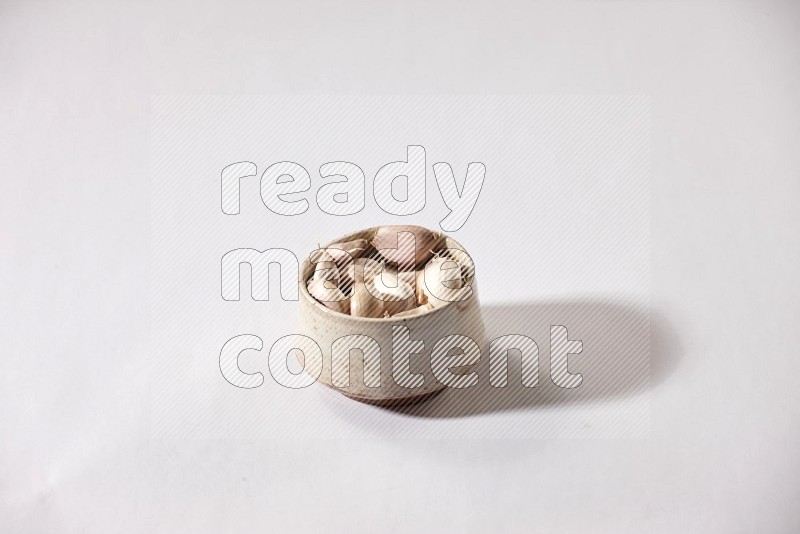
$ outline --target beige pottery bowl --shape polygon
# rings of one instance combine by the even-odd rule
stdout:
[[[354,317],[329,309],[311,296],[305,283],[313,274],[314,265],[307,256],[302,264],[299,286],[299,333],[315,341],[322,352],[321,370],[318,361],[297,356],[308,374],[318,377],[317,381],[357,401],[381,405],[400,405],[418,402],[443,391],[447,387],[437,380],[431,369],[443,363],[431,360],[432,349],[440,339],[455,334],[470,337],[483,350],[485,346],[485,331],[478,298],[476,279],[472,280],[472,297],[460,302],[450,302],[421,315],[400,319]],[[411,340],[424,342],[423,351],[410,355],[410,369],[412,373],[421,373],[424,379],[422,385],[411,387],[397,383],[393,374],[393,349],[392,344],[393,326],[402,325],[408,328]],[[352,335],[368,336],[378,343],[380,351],[351,351],[349,361],[340,357],[332,361],[332,346],[337,339]],[[376,227],[343,236],[326,245],[362,238],[371,240]],[[380,383],[375,388],[377,376],[372,373],[369,385],[365,384],[364,367],[371,371],[380,370]],[[445,248],[466,250],[463,246],[450,237],[445,237]],[[468,373],[476,364],[450,369],[457,374]],[[342,383],[350,371],[346,386]],[[337,385],[333,383],[332,376],[337,377]]]

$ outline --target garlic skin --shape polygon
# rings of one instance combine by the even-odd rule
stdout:
[[[423,227],[407,225],[391,225],[378,228],[372,240],[372,245],[387,261],[403,270],[409,270],[428,261],[436,250],[440,247],[444,239],[443,234],[433,232]]]
[[[342,291],[337,287],[329,287],[332,283],[325,279],[319,279],[313,278],[307,283],[307,288],[310,294],[318,301],[327,307],[331,309],[345,314],[350,313],[350,302]]]
[[[422,291],[425,303],[430,303],[435,307],[439,307],[449,302],[457,302],[466,300],[472,296],[472,289],[469,283],[472,280],[466,280],[462,272],[461,267],[455,259],[445,256],[438,256],[429,261],[422,272]]]

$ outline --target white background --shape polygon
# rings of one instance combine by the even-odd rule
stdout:
[[[800,165],[800,46],[800,7],[790,2],[592,2],[567,3],[335,3],[173,3],[169,5],[78,3],[0,3],[0,155],[3,165],[0,245],[2,362],[0,389],[0,522],[7,532],[51,532],[390,531],[793,532],[800,528],[800,409],[794,341],[800,318],[796,273],[800,267]],[[225,438],[154,437],[151,318],[150,96],[174,93],[210,94],[317,93],[410,94],[650,94],[651,291],[653,320],[668,327],[653,349],[654,374],[661,377],[650,390],[649,437],[640,439],[469,439],[253,437]]]

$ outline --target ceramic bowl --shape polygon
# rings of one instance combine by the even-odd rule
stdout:
[[[482,350],[485,345],[485,331],[479,304],[476,278],[471,279],[472,295],[464,301],[446,303],[426,313],[406,318],[369,318],[355,317],[335,311],[323,305],[310,295],[305,282],[312,276],[315,265],[307,256],[301,267],[299,286],[299,333],[315,341],[322,352],[321,370],[319,360],[308,361],[300,354],[298,359],[306,372],[312,376],[318,376],[317,381],[357,401],[381,405],[398,405],[414,403],[436,395],[447,387],[436,378],[432,370],[442,366],[445,355],[432,360],[431,356],[435,345],[441,339],[454,334],[471,338]],[[393,333],[397,336],[396,326],[406,326],[412,343],[416,343],[415,352],[406,361],[397,360],[397,355],[410,346],[407,342],[393,349]],[[341,343],[333,344],[345,336],[366,336],[376,341],[364,346],[367,350],[350,350]],[[340,237],[324,246],[361,238],[371,240],[376,228],[371,228]],[[424,380],[403,381],[409,374],[393,372],[393,365],[402,365]],[[448,248],[466,250],[462,245],[450,237],[446,237],[444,246]],[[465,374],[475,368],[475,364],[450,369],[455,374]],[[349,360],[341,356],[349,352]]]

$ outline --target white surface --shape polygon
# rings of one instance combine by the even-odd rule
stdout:
[[[626,2],[515,5],[445,3],[379,7],[373,3],[243,5],[178,3],[164,6],[5,2],[0,8],[2,206],[0,326],[4,342],[0,397],[0,523],[9,532],[240,531],[244,530],[343,531],[792,532],[799,528],[800,410],[794,340],[800,315],[795,279],[800,263],[799,163],[800,11],[796,3]],[[307,439],[283,436],[228,439],[154,435],[151,311],[150,99],[153,94],[327,93],[636,94],[651,95],[651,286],[653,319],[669,329],[653,346],[654,385],[650,390],[650,437],[627,440],[390,439],[380,436]],[[258,392],[251,421],[258,425]]]

